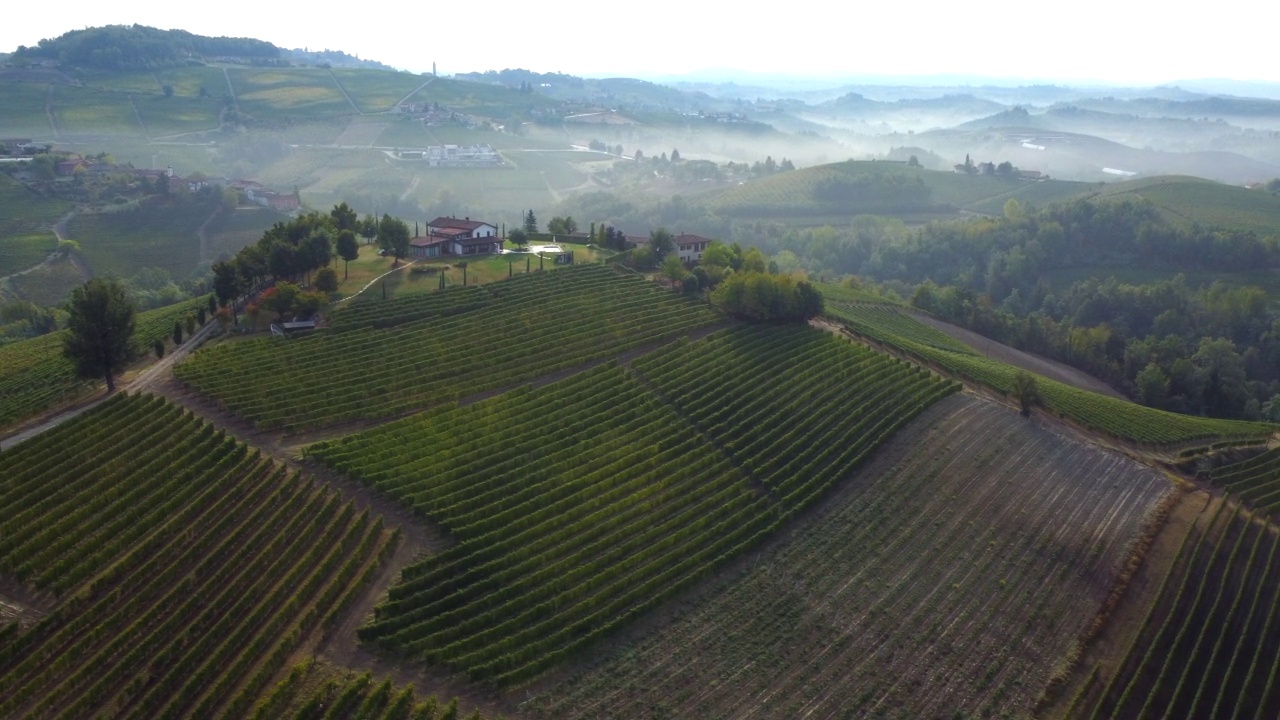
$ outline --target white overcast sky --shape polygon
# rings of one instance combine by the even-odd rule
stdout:
[[[254,37],[282,46],[337,49],[420,73],[438,62],[440,74],[518,67],[583,75],[673,76],[710,68],[815,76],[960,74],[1044,80],[1147,84],[1198,78],[1280,81],[1274,38],[1280,11],[1270,0],[1222,0],[1186,13],[1179,4],[1146,0],[1083,0],[1055,3],[1002,0],[862,3],[803,0],[775,3],[656,0],[617,3],[570,0],[465,2],[362,0],[347,3],[251,2],[183,2],[179,0],[65,0],[49,7],[31,6],[0,25],[0,50],[9,51],[73,29],[110,24],[142,24],[203,34]]]

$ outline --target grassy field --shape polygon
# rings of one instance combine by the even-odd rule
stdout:
[[[245,207],[230,211],[222,211],[208,228],[209,248],[209,257],[205,260],[213,260],[222,257],[230,257],[247,245],[257,242],[273,224],[286,220],[285,216],[270,209],[253,207]]]
[[[1148,200],[1158,206],[1171,221],[1186,226],[1196,223],[1208,227],[1230,227],[1253,231],[1261,235],[1280,235],[1280,198],[1264,190],[1253,190],[1192,177],[1173,176],[1137,180],[1106,185],[1095,197],[1104,198],[1138,197]]]
[[[156,75],[149,71],[123,71],[89,69],[85,68],[73,71],[83,85],[87,87],[118,92],[148,94],[160,94],[162,90],[161,83],[157,82]]]
[[[46,84],[4,81],[0,81],[0,96],[4,97],[4,102],[0,102],[0,128],[6,136],[23,137],[50,138],[53,134],[46,108],[46,100],[49,96],[50,86]]]
[[[583,718],[641,720],[676,717],[973,718],[1029,717],[1040,691],[1102,607],[1142,525],[1169,488],[1160,475],[1129,460],[1039,428],[993,404],[968,396],[944,400],[893,438],[869,465],[847,478],[822,509],[694,599],[672,609],[669,620],[636,634],[531,702],[537,719]]]
[[[1090,429],[1113,437],[1146,445],[1171,446],[1216,438],[1255,438],[1270,435],[1276,427],[1260,423],[1206,418],[1172,413],[1079,389],[1041,376],[1037,381],[1045,407],[1057,415],[1070,419]],[[888,306],[843,302],[837,299],[827,303],[826,313],[856,334],[875,340],[940,369],[1005,394],[1011,392],[1018,368],[984,356],[960,342],[914,319],[910,314]]]
[[[130,277],[144,267],[157,267],[168,271],[172,277],[182,279],[194,272],[199,261],[200,244],[197,230],[213,212],[215,205],[209,203],[185,202],[171,202],[123,212],[77,215],[68,226],[68,236],[80,244],[82,256],[95,275],[112,273],[121,277]]]
[[[541,94],[522,94],[515,90],[501,86],[459,81],[445,78],[438,78],[414,94],[410,101],[420,103],[439,103],[469,114],[493,118],[503,121],[521,110],[556,108],[559,103]]]
[[[700,201],[715,212],[742,218],[792,217],[870,214],[912,217],[925,213],[953,213],[960,210],[998,214],[1008,199],[1016,198],[1040,205],[1079,194],[1089,186],[1085,184],[1050,180],[1039,182],[985,175],[964,175],[909,167],[900,163],[869,161],[849,161],[777,174],[706,195]],[[831,183],[869,181],[872,188],[838,202],[820,197],[821,188]],[[912,189],[923,183],[924,192]]]
[[[66,200],[42,197],[4,175],[0,175],[0,276],[5,276],[32,266],[40,261],[56,243],[50,231],[54,223],[73,206]]]
[[[87,136],[128,135],[146,137],[128,94],[84,87],[53,85],[51,95],[51,103],[55,125],[60,135]]]
[[[377,113],[391,111],[400,100],[414,92],[422,83],[430,79],[430,75],[421,75],[405,72],[391,72],[367,69],[332,69],[332,75],[363,113]]]
[[[203,87],[208,97],[221,98],[228,92],[226,77],[222,68],[216,67],[202,66],[196,67],[171,68],[156,71],[155,75],[161,85],[170,85],[174,90],[175,96],[200,97]]]
[[[22,299],[44,306],[54,306],[61,305],[72,290],[86,280],[77,267],[70,259],[64,257],[48,264],[37,267],[26,273],[8,278],[9,286],[15,295]]]
[[[57,238],[52,234],[33,234],[29,235],[11,235],[0,238],[0,278],[31,268],[44,260],[57,247]]]
[[[287,117],[356,113],[326,69],[314,68],[260,69],[232,68],[228,71],[235,91],[236,99],[241,109],[259,120],[269,120]]]
[[[219,125],[219,118],[222,107],[222,101],[213,97],[202,98],[196,97],[153,95],[155,96],[134,96],[132,101],[150,137],[160,137],[170,135],[216,130]]]

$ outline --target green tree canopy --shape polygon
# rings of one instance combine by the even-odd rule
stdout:
[[[821,314],[823,307],[822,295],[807,282],[799,281],[790,276],[751,272],[741,272],[729,276],[712,292],[711,301],[730,314],[743,319],[760,322],[806,320]]]
[[[656,260],[660,262],[668,254],[675,250],[675,240],[672,234],[664,228],[658,228],[650,233],[650,241],[649,246]]]
[[[335,229],[340,232],[345,230],[354,231],[359,227],[360,223],[356,211],[349,206],[346,201],[334,206],[330,213],[333,223]]]
[[[385,213],[378,227],[378,239],[380,247],[395,258],[397,262],[407,256],[411,239],[409,229],[406,223]]]
[[[359,255],[359,245],[354,231],[349,229],[339,231],[336,242],[336,248],[338,256],[344,260],[344,280],[347,276],[347,263],[357,259]]]
[[[73,290],[69,304],[68,334],[63,349],[65,355],[74,365],[78,375],[87,378],[104,377],[109,393],[115,389],[114,376],[134,356],[133,337],[135,326],[135,306],[124,286],[113,279],[95,278]]]

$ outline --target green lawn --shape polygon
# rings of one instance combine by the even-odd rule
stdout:
[[[436,291],[439,287],[439,272],[443,268],[446,287],[460,286],[463,282],[463,271],[458,264],[463,258],[445,257],[428,259],[409,258],[404,262],[415,261],[413,265],[387,276],[385,284],[387,298],[404,296]],[[509,272],[514,275],[539,271],[539,257],[531,254],[507,254],[467,258],[466,285],[480,285],[506,279]],[[342,260],[338,261],[336,268],[340,281],[340,293],[345,296],[354,294],[371,281],[392,269],[392,258],[378,256],[378,245],[362,245],[359,259],[349,263],[347,280],[342,280],[344,273]],[[614,253],[610,251],[566,244],[565,248],[574,252],[575,262],[579,264],[598,262]],[[382,282],[371,287],[360,297],[360,303],[382,298]],[[561,269],[569,266],[555,264],[549,255],[542,262],[541,268],[546,271]]]

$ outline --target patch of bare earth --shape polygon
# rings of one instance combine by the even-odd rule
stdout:
[[[0,574],[0,626],[15,622],[24,628],[36,624],[53,606],[56,600],[52,596],[35,592],[13,579]]]
[[[574,667],[528,689],[533,699],[513,698],[513,709],[538,718],[621,718],[696,717],[741,718],[982,717],[1025,716],[1107,602],[1153,515],[1172,487],[1160,474],[971,394],[944,399],[897,435],[828,499],[765,546],[650,622]]]
[[[966,344],[987,357],[1075,387],[1121,399],[1127,399],[1113,388],[1100,380],[1071,366],[1016,349],[989,339],[975,332],[920,314],[912,314],[917,320],[946,334],[954,339]]]
[[[1213,498],[1204,491],[1176,492],[1163,522],[1155,531],[1136,571],[1094,637],[1084,648],[1068,679],[1049,702],[1034,716],[1043,720],[1061,720],[1071,717],[1077,708],[1092,707],[1120,668],[1130,647],[1143,627],[1143,621],[1152,605],[1157,601],[1164,580],[1173,569],[1184,540],[1198,518],[1209,508]]]

